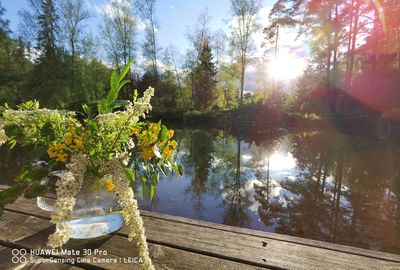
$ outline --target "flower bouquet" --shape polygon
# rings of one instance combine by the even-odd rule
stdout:
[[[136,90],[133,96],[133,101],[117,101],[119,90],[130,81],[124,79],[133,61],[130,61],[121,73],[113,72],[111,78],[110,91],[106,97],[98,102],[96,114],[87,104],[82,106],[84,113],[56,110],[40,109],[37,101],[29,101],[12,109],[7,106],[1,108],[0,129],[0,145],[7,142],[11,147],[18,146],[30,149],[28,156],[36,162],[32,162],[23,168],[17,177],[18,183],[0,193],[0,207],[13,202],[23,194],[28,198],[43,196],[49,188],[49,175],[56,170],[58,177],[56,184],[56,202],[51,217],[51,222],[56,224],[56,231],[49,236],[48,245],[52,247],[60,247],[69,240],[71,233],[70,221],[72,217],[77,195],[88,180],[97,188],[102,188],[116,197],[121,209],[120,213],[130,230],[129,239],[137,242],[139,254],[143,261],[142,269],[154,269],[149,257],[143,225],[134,192],[135,178],[142,182],[142,195],[148,194],[153,199],[160,172],[164,174],[169,172],[181,174],[183,169],[172,160],[177,143],[173,138],[174,131],[159,123],[148,123],[141,120],[151,109],[150,100],[154,93],[154,88],[148,88],[140,98]],[[37,160],[41,160],[38,167]]]

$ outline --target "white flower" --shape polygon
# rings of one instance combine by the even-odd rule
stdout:
[[[76,201],[76,196],[81,189],[88,162],[87,158],[82,154],[71,157],[71,162],[67,166],[68,170],[61,173],[61,177],[56,183],[57,188],[56,189],[57,196],[56,200],[55,209],[51,216],[51,222],[57,225],[56,232],[49,236],[48,245],[53,248],[60,247],[68,241],[71,233],[71,229],[69,225],[62,222],[69,221]]]
[[[115,159],[110,161],[105,165],[111,175],[115,186],[114,192],[118,195],[122,209],[121,214],[123,215],[126,225],[130,227],[130,232],[128,237],[129,241],[135,240],[139,251],[139,255],[143,260],[143,264],[141,264],[141,269],[148,270],[154,269],[154,267],[149,256],[147,243],[143,223],[138,207],[137,200],[135,199],[133,191],[129,184],[129,180],[126,175],[122,166],[118,160]]]
[[[4,123],[1,119],[0,122],[0,146],[6,142],[7,142],[8,139],[5,133],[4,127]]]

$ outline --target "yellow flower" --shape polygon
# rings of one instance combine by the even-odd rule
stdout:
[[[168,134],[168,138],[171,139],[172,138],[174,134],[174,130],[171,129],[167,131],[169,132],[166,134]]]
[[[58,160],[64,163],[67,161],[67,157],[65,153],[62,153],[61,155],[60,153],[56,159],[57,160]]]
[[[136,128],[132,128],[130,134],[129,135],[131,136],[136,135],[134,136],[139,136],[140,130],[141,129],[134,127]]]
[[[63,144],[57,143],[53,143],[49,145],[47,152],[50,158],[52,158],[58,161],[64,162],[64,164],[67,160],[67,155],[64,150],[65,150],[65,146]]]
[[[105,182],[105,186],[108,191],[109,192],[113,192],[115,187],[113,181],[111,179],[107,179]]]
[[[75,126],[71,125],[69,125],[69,131],[72,133],[76,132],[75,131]]]
[[[169,142],[169,146],[173,149],[175,149],[177,146],[177,142],[174,140],[173,140]]]
[[[173,150],[168,147],[165,147],[163,150],[163,155],[165,159],[169,159],[172,158],[173,154]]]
[[[68,133],[65,137],[65,142],[66,140],[67,145],[71,145],[72,143],[72,136],[69,134]]]
[[[154,155],[154,153],[152,149],[150,148],[148,148],[144,150],[141,155],[142,155],[142,158],[147,161],[148,160],[150,160]]]
[[[157,130],[157,124],[154,123],[150,123],[149,125],[149,129],[148,127],[149,131],[151,131],[153,132]]]
[[[47,151],[48,154],[51,159],[54,155],[54,153],[53,149],[51,149],[50,145]]]
[[[83,142],[81,137],[78,137],[74,139],[74,142],[76,146],[79,150],[82,150],[84,147]]]

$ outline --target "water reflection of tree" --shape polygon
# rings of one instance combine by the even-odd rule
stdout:
[[[276,232],[335,242],[369,248],[399,253],[398,208],[397,204],[398,186],[396,178],[399,174],[399,167],[393,165],[392,159],[399,159],[399,154],[392,146],[386,147],[378,142],[358,137],[345,136],[331,132],[320,132],[318,133],[305,133],[294,136],[292,154],[297,160],[300,172],[296,179],[282,182],[282,187],[296,195],[296,199],[285,207],[279,205],[271,206],[262,200],[263,196],[256,196],[261,205],[259,212],[261,218],[268,226],[272,217],[276,221]]]
[[[208,192],[208,196],[212,196],[216,199],[224,198],[223,199],[220,207],[224,208],[222,216],[222,223],[237,226],[245,226],[249,223],[249,219],[245,212],[248,204],[246,192],[244,188],[245,180],[242,175],[241,168],[241,144],[240,140],[236,140],[233,136],[229,135],[226,131],[221,130],[214,135],[212,159],[213,161],[212,170],[209,170],[207,187],[209,188]]]
[[[268,227],[270,226],[274,226],[274,220],[278,219],[281,212],[281,206],[270,202],[271,192],[272,187],[270,172],[270,158],[283,138],[285,131],[280,129],[270,129],[272,128],[262,131],[262,137],[260,137],[260,133],[252,132],[250,138],[252,141],[250,148],[252,154],[252,158],[249,163],[249,166],[254,170],[256,179],[259,181],[259,184],[254,183],[253,186],[255,192],[254,199],[260,203],[260,207],[258,207],[258,213],[262,222]]]
[[[204,208],[202,200],[203,195],[213,190],[208,185],[208,176],[213,162],[214,142],[214,138],[210,133],[203,130],[196,130],[189,133],[185,142],[187,146],[188,155],[183,159],[185,170],[190,175],[192,175],[191,183],[192,184],[185,189],[185,193],[191,195],[194,209],[201,215]]]
[[[241,141],[239,137],[236,141],[236,155],[224,156],[229,158],[223,161],[222,171],[224,171],[224,175],[228,175],[232,176],[223,178],[223,189],[225,196],[222,205],[224,208],[223,219],[223,223],[230,225],[243,227],[247,227],[250,222],[250,218],[247,214],[246,211],[249,204],[248,196],[248,192],[245,188],[246,180],[245,175],[242,171],[241,166]],[[226,164],[232,165],[227,167],[226,168]]]

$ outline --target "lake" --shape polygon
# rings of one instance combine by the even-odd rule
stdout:
[[[400,146],[398,138],[375,137],[360,135],[346,135],[334,129],[297,131],[281,129],[269,129],[267,133],[253,135],[251,129],[240,137],[232,135],[225,131],[207,128],[181,128],[176,130],[176,139],[179,143],[176,159],[184,168],[184,175],[180,178],[168,176],[162,178],[153,201],[140,201],[141,208],[152,211],[246,228],[314,239],[387,252],[400,253],[400,218],[398,197],[400,193]]]
[[[231,128],[217,129],[207,127],[197,128],[181,126],[175,128],[175,138],[178,143],[176,159],[184,168],[184,175],[180,177],[162,177],[153,201],[140,200],[140,208],[152,211],[246,228],[332,242],[370,249],[400,254],[400,212],[398,196],[400,196],[400,136],[387,134],[379,135],[375,132],[358,132],[358,135],[344,134],[336,128],[310,128],[306,129],[266,128],[247,128],[234,132]],[[7,151],[4,147],[0,150],[0,162],[1,182],[8,183],[17,174],[24,159],[24,153]],[[141,194],[141,185],[137,183],[137,194]]]

